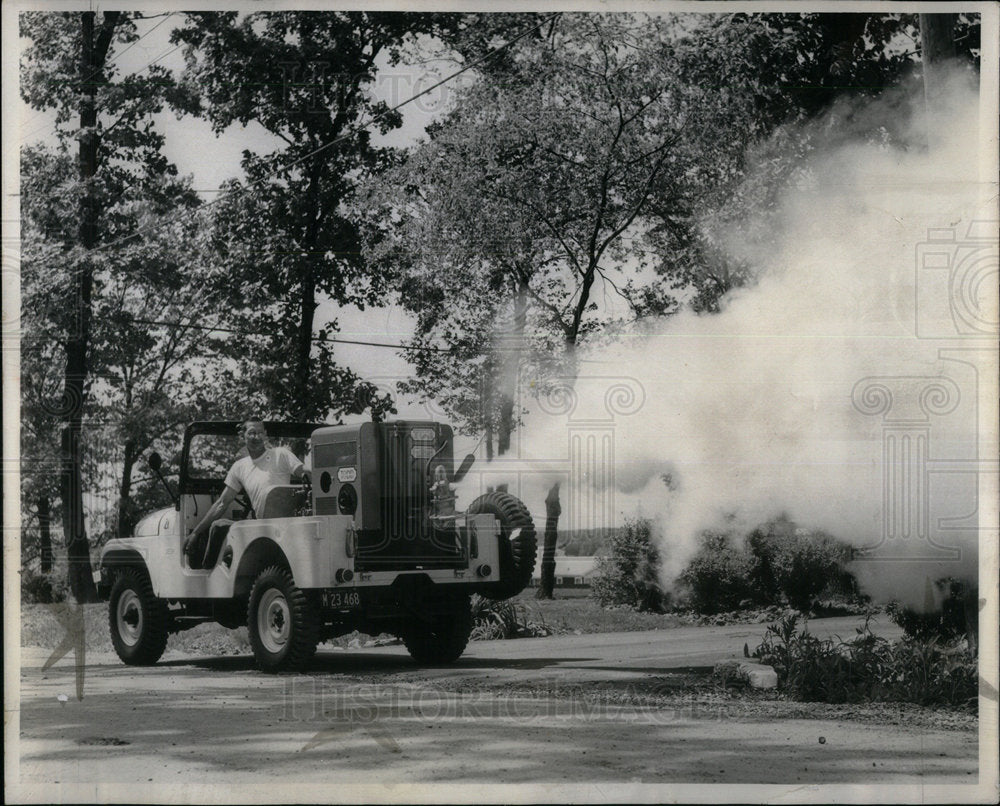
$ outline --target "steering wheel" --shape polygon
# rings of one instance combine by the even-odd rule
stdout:
[[[249,512],[251,518],[256,519],[256,514],[251,501],[245,489],[236,494],[235,500],[242,506],[245,511]]]

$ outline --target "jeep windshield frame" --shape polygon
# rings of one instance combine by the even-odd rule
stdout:
[[[179,497],[188,494],[206,493],[215,495],[221,492],[224,485],[224,477],[205,477],[192,474],[191,459],[191,448],[194,438],[202,435],[238,438],[245,420],[237,421],[199,421],[189,424],[184,431],[179,478]],[[322,424],[280,421],[264,421],[265,429],[268,438],[281,439],[309,439],[313,431],[324,426]],[[235,461],[238,457],[235,453],[228,461]]]

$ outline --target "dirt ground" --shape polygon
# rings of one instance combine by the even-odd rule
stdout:
[[[978,720],[972,715],[895,705],[845,706],[793,703],[769,692],[735,693],[707,680],[711,663],[740,656],[749,628],[743,625],[473,643],[457,665],[441,668],[417,668],[400,646],[341,650],[323,647],[304,674],[274,677],[256,672],[248,655],[200,657],[171,652],[153,668],[127,668],[112,654],[88,652],[83,670],[82,699],[76,699],[77,674],[72,651],[45,672],[41,668],[51,649],[23,648],[17,782],[22,798],[48,800],[161,799],[167,791],[182,799],[299,800],[367,801],[435,799],[466,800],[477,796],[486,801],[583,800],[669,800],[686,785],[740,784],[738,801],[768,784],[785,793],[807,785],[899,785],[904,800],[962,791],[978,783]],[[851,625],[832,618],[828,624],[813,623],[816,631],[845,631]]]

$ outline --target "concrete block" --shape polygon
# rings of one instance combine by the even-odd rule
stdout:
[[[772,667],[762,664],[747,662],[741,662],[739,670],[747,675],[751,687],[761,689],[768,689],[777,688],[778,681],[776,672]]]

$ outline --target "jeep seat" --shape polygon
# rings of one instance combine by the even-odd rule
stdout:
[[[268,490],[260,512],[256,513],[258,519],[289,517],[295,516],[298,506],[298,500],[302,491],[301,485],[275,485]]]

